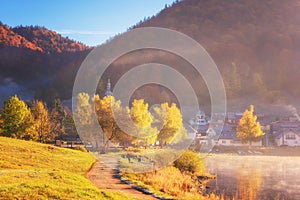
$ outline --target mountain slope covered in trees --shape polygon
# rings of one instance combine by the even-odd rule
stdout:
[[[73,40],[66,38],[55,32],[39,26],[31,26],[25,27],[21,26],[13,28],[0,22],[0,92],[2,95],[0,101],[7,100],[8,96],[16,94],[30,98],[34,97],[46,100],[49,102],[57,97],[65,98],[70,98],[74,79],[78,68],[85,57],[91,49],[91,48]]]
[[[279,0],[270,0],[266,1],[254,0],[235,1],[229,0],[185,0],[177,1],[170,7],[166,7],[156,15],[141,22],[131,27],[131,29],[142,27],[165,27],[185,33],[203,45],[216,63],[223,77],[228,99],[253,99],[266,103],[287,103],[291,100],[298,100],[300,96],[300,91],[298,87],[298,78],[300,74],[300,4],[298,0],[291,0],[283,2]],[[8,35],[3,39],[0,35],[0,55],[1,83],[10,85],[15,82],[23,84],[33,89],[37,97],[59,96],[63,98],[70,98],[74,78],[78,68],[85,57],[92,50],[81,44],[69,40],[41,27],[19,27],[13,28],[0,24],[0,33]],[[113,86],[124,73],[138,64],[156,62],[172,66],[188,78],[200,99],[200,103],[209,103],[209,94],[203,80],[187,62],[175,55],[159,51],[146,50],[141,52],[133,52],[121,57],[106,71],[100,84],[100,90],[105,90],[106,79],[110,78]],[[151,104],[157,100],[162,102],[169,101],[174,101],[175,97],[167,88],[146,85],[135,92],[133,99],[142,97]],[[0,93],[4,90],[0,86]]]
[[[298,84],[298,78],[300,74],[300,3],[296,0],[291,0],[283,2],[279,0],[259,1],[261,0],[249,0],[239,1],[225,0],[221,1],[215,0],[184,0],[179,2],[175,2],[172,6],[167,7],[156,15],[133,26],[130,28],[151,27],[161,27],[168,28],[179,31],[188,35],[200,43],[208,52],[216,63],[224,79],[227,95],[231,99],[239,99],[249,97],[267,103],[287,103],[291,99],[300,98],[300,92]],[[180,70],[186,72],[198,94],[208,96],[207,90],[204,84],[196,81],[197,77],[193,76],[187,63],[182,62],[178,62],[174,56],[168,55],[169,59],[168,63],[174,66]],[[128,58],[118,63],[122,66],[129,66],[141,62],[136,59]],[[153,62],[157,61],[164,62],[165,58],[158,58],[144,59]]]
[[[43,52],[46,53],[54,53],[73,52],[87,50],[91,48],[81,43],[62,36],[54,31],[46,29],[45,27],[37,26],[18,26],[13,28],[9,26],[4,24],[0,20],[0,47],[14,47],[30,49],[30,50]]]

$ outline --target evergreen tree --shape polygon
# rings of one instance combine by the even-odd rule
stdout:
[[[52,102],[50,117],[52,124],[51,129],[52,129],[51,131],[57,135],[60,139],[62,139],[64,134],[65,134],[64,119],[65,121],[66,115],[64,109],[60,100],[60,99],[56,98],[58,99],[54,99],[53,104]]]
[[[232,74],[233,78],[232,76],[233,80],[233,85],[235,88],[237,93],[240,92],[241,88],[241,82],[240,75],[238,71],[238,69],[235,63],[234,62],[232,63],[233,67],[233,72]]]
[[[41,101],[36,100],[35,102],[34,100],[32,112],[34,119],[34,127],[36,131],[38,137],[38,141],[43,143],[53,141],[55,137],[57,134],[56,133],[51,131],[51,123],[48,111],[44,103]]]
[[[0,114],[0,135],[2,135],[3,129],[2,131],[3,125],[3,117],[1,113]]]
[[[261,138],[264,134],[261,128],[260,123],[255,120],[257,120],[257,116],[254,115],[254,106],[252,105],[250,105],[250,110],[245,110],[245,111],[242,117],[239,122],[238,126],[237,127],[237,136],[241,141],[245,143],[249,142],[250,147],[252,143],[252,142],[261,139]]]
[[[76,139],[78,135],[77,132],[73,118],[73,116],[71,112],[66,112],[65,119],[63,121],[63,125],[66,137],[68,137],[68,138],[73,140]]]
[[[4,136],[16,138],[21,139],[31,140],[35,140],[37,136],[36,137],[36,133],[33,128],[33,117],[30,110],[26,104],[20,99],[19,99],[16,95],[11,97],[8,101],[4,103],[4,106],[2,118],[3,121],[2,132],[1,134]]]
[[[241,91],[241,80],[240,75],[238,71],[237,65],[233,62],[232,63],[232,68],[229,68],[233,70],[231,70],[226,72],[227,81],[225,83],[226,89],[230,97],[235,97],[239,95]]]

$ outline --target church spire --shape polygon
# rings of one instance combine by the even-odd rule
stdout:
[[[108,79],[107,86],[105,94],[105,96],[113,96],[113,94],[111,90],[111,86],[110,79]]]

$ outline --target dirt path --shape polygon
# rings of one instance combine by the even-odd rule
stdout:
[[[87,176],[93,184],[94,183],[99,189],[103,189],[111,191],[120,192],[136,198],[144,200],[143,199],[151,200],[158,199],[150,195],[145,194],[137,190],[133,189],[130,185],[122,183],[120,179],[118,178],[117,177],[117,170],[115,170],[118,163],[117,159],[107,156],[101,156],[93,166],[87,174]]]

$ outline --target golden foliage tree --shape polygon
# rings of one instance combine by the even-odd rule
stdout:
[[[82,92],[77,95],[77,102],[75,111],[74,116],[76,118],[80,125],[84,126],[88,126],[92,124],[91,119],[92,112],[92,108],[90,102],[89,103],[90,98],[89,94]]]
[[[127,125],[127,121],[129,118],[129,109],[127,108],[122,108],[121,103],[121,101],[116,101],[114,97],[112,96],[106,96],[102,99],[97,95],[95,95],[93,100],[95,104],[95,108],[98,120],[99,123],[104,133],[105,138],[107,139],[102,142],[105,142],[104,147],[105,147],[105,149],[109,142],[117,143],[123,146],[127,146],[131,143],[132,137],[126,133],[120,128],[118,123],[120,123],[123,128]],[[117,124],[116,120],[118,120]]]
[[[137,125],[141,127],[146,127],[151,125],[152,120],[151,116],[148,111],[148,104],[144,102],[144,99],[138,99],[140,100],[135,100],[132,102],[132,106],[130,112],[130,116],[131,118],[136,124]]]
[[[75,110],[73,114],[75,125],[76,123],[76,128],[79,132],[80,133],[80,137],[86,145],[92,145],[89,150],[98,150],[99,146],[100,135],[97,131],[96,126],[96,119],[92,118],[93,114],[92,106],[90,102],[90,98],[89,94],[82,92],[77,95],[77,100]]]
[[[135,141],[134,141],[136,145],[140,145],[141,141],[145,147],[149,145],[150,144],[154,144],[156,140],[158,134],[158,130],[157,129],[152,127],[151,124],[153,120],[151,115],[148,110],[149,104],[144,102],[144,99],[138,99],[140,100],[135,100],[132,102],[132,106],[130,110],[130,116],[133,122],[134,122],[136,126],[131,130],[135,133],[134,134],[136,137]]]
[[[32,113],[34,118],[34,128],[37,134],[37,140],[40,142],[49,142],[54,140],[55,136],[57,136],[57,134],[51,130],[52,123],[51,123],[48,111],[44,103],[41,101],[36,100],[33,103]]]
[[[237,136],[241,141],[245,143],[249,142],[249,145],[251,145],[253,141],[256,141],[260,139],[264,134],[264,132],[263,132],[259,122],[257,122],[257,116],[254,115],[254,106],[252,105],[250,105],[250,109],[245,111],[242,117],[239,122],[238,126],[237,127]]]
[[[182,139],[186,138],[187,134],[182,122],[182,116],[180,111],[174,102],[170,107],[167,103],[162,103],[160,110],[159,108],[155,109],[156,122],[159,121],[163,121],[163,125],[160,131],[158,136],[158,140],[161,145],[163,144],[170,143],[177,143],[181,141]]]

